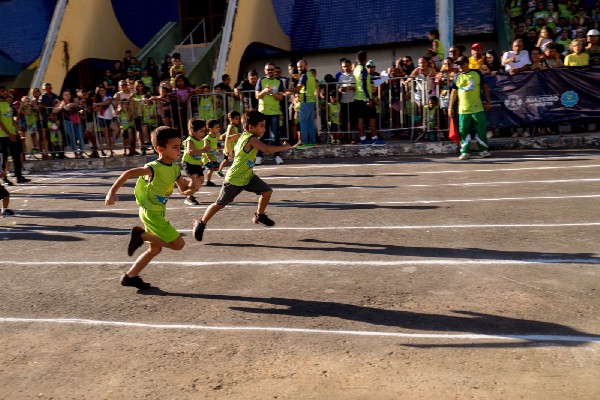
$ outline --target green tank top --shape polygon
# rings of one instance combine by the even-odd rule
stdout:
[[[281,111],[280,102],[271,95],[265,94],[263,98],[259,99],[259,106],[258,110],[266,115],[272,116],[273,115],[281,115]],[[281,85],[281,81],[275,78],[271,79],[265,77],[261,78],[259,83],[262,91],[267,87],[269,87],[272,89],[272,93],[277,93],[279,90]]]
[[[203,163],[206,164],[217,160],[216,153],[217,148],[218,150],[218,144],[219,140],[218,136],[214,137],[209,134],[207,134],[203,140],[204,142],[203,148],[208,142],[210,146],[210,153],[206,154],[207,153],[203,153],[202,158]]]
[[[0,119],[9,132],[14,135],[17,133],[13,124],[13,109],[9,103],[5,101],[0,101]],[[8,137],[8,136],[3,129],[0,129],[0,137]]]
[[[305,85],[301,88],[300,92],[300,102],[316,102],[315,90],[316,88],[316,79],[310,71],[305,72],[306,80]],[[301,79],[300,83],[304,82]]]
[[[240,137],[234,149],[235,156],[232,165],[229,169],[225,178],[225,182],[235,186],[246,186],[250,181],[254,175],[253,170],[258,150],[254,147],[247,153],[244,148],[248,142],[254,135],[249,132],[244,132]]]
[[[367,100],[371,98],[372,89],[370,76],[365,72],[363,65],[359,64],[355,68],[353,72],[355,80],[356,91],[355,92],[355,100]],[[365,88],[362,83],[366,83],[366,91],[369,93],[365,93]]]
[[[136,202],[139,206],[147,210],[156,211],[165,211],[168,199],[173,191],[175,182],[181,175],[179,166],[175,163],[169,164],[165,164],[158,160],[145,164],[153,170],[152,177],[140,176],[137,181],[134,191]]]
[[[197,155],[190,155],[188,152],[188,147],[187,142],[192,143],[193,147],[193,150],[199,150],[203,148],[205,143],[203,139],[198,140],[192,136],[188,136],[183,142],[184,148],[184,154],[182,158],[182,162],[186,162],[193,165],[203,165],[202,157],[204,153]]]

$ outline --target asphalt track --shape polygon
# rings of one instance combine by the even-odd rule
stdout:
[[[497,152],[493,158],[458,162],[454,156],[401,157],[308,161],[256,167],[255,172],[273,186],[274,194],[267,212],[277,223],[273,229],[251,224],[257,196],[246,192],[212,219],[200,244],[191,237],[191,223],[217,195],[219,188],[203,188],[198,196],[201,206],[188,207],[179,194],[169,200],[168,219],[185,235],[186,247],[180,252],[165,250],[141,275],[156,288],[141,292],[118,285],[118,277],[132,262],[125,252],[130,228],[139,223],[132,191],[134,181],[122,188],[116,206],[103,206],[105,193],[121,171],[81,171],[31,174],[32,184],[9,188],[15,217],[0,219],[0,388],[0,399],[48,398],[248,398],[383,399],[391,398],[496,399],[600,399],[600,250],[597,238],[600,231],[600,152],[593,150]]]

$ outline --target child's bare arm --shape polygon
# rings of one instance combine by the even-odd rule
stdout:
[[[283,142],[281,146],[268,145],[264,143],[257,137],[253,136],[246,145],[252,147],[256,148],[264,153],[273,153],[287,150],[294,147],[296,146],[290,146],[287,142]],[[246,149],[247,151],[247,146]]]
[[[145,166],[144,167],[136,168],[124,171],[111,187],[108,192],[105,199],[105,205],[111,205],[118,201],[117,192],[124,183],[128,180],[132,178],[147,175],[152,175],[152,168]]]
[[[189,196],[193,195],[197,190],[194,187],[194,185],[192,179],[185,179],[181,174],[176,181],[176,183],[179,191],[182,195]]]

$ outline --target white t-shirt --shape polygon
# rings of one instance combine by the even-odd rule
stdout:
[[[343,92],[341,93],[340,102],[343,103],[350,103],[354,101],[355,93],[355,81],[354,77],[351,72],[348,75],[341,73],[337,81],[342,84],[337,86],[342,88]]]
[[[502,57],[503,61],[510,58],[515,57],[515,61],[505,64],[503,63],[505,67],[505,71],[508,72],[513,69],[520,68],[531,64],[531,62],[528,51],[524,50],[521,51],[517,54],[511,50],[504,53]]]

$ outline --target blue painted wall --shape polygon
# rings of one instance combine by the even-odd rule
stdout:
[[[179,7],[178,0],[112,0],[112,5],[118,20],[124,32],[133,43],[140,48],[145,46],[152,37],[169,21],[179,21]]]
[[[0,54],[9,60],[26,65],[30,64],[40,55],[52,17],[57,0],[5,0],[0,3]]]
[[[427,31],[437,28],[435,9],[435,0],[397,0],[393,1],[331,0],[324,2],[316,0],[272,0],[274,10],[282,28],[290,37],[293,51],[306,51],[343,48],[420,40],[425,40]],[[455,35],[461,36],[495,32],[495,0],[455,0]]]

